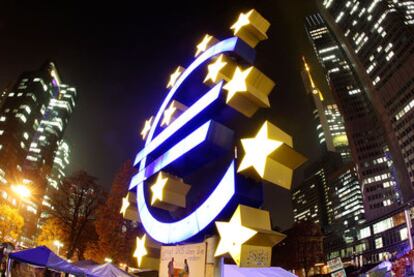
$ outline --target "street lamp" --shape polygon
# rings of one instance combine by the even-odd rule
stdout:
[[[59,255],[60,247],[63,247],[63,243],[58,240],[56,240],[52,243],[57,247],[57,255]]]
[[[107,257],[103,260],[107,263],[112,263],[113,260],[110,258]]]
[[[29,198],[31,194],[31,191],[26,187],[28,186],[22,185],[12,185],[11,188],[13,192],[17,194],[20,198]]]

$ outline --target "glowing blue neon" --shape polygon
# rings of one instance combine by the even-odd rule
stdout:
[[[162,243],[168,244],[180,242],[189,238],[195,235],[201,231],[210,223],[215,219],[231,199],[235,192],[235,178],[234,161],[232,161],[226,172],[213,192],[204,202],[201,206],[192,213],[180,220],[172,223],[167,223],[161,222],[153,217],[150,212],[147,205],[144,194],[144,183],[139,183],[137,190],[137,197],[138,209],[141,221],[144,226],[147,233],[156,240]]]
[[[238,39],[237,37],[233,37],[219,42],[205,51],[182,73],[173,86],[164,100],[158,112],[155,117],[146,141],[145,148],[148,147],[151,141],[154,134],[155,130],[159,123],[161,117],[168,104],[169,104],[176,92],[180,86],[189,75],[197,68],[206,61],[211,58],[221,53],[235,50],[237,43]],[[139,170],[144,169],[146,164],[146,156],[144,156],[141,161]]]
[[[183,219],[175,222],[169,223],[162,222],[154,218],[149,211],[145,198],[144,191],[144,181],[138,182],[136,176],[131,180],[130,189],[137,186],[137,204],[142,224],[149,235],[160,242],[165,243],[174,243],[183,241],[195,235],[212,222],[232,198],[235,191],[234,160],[215,189],[205,202],[191,214]],[[146,178],[150,177],[149,172],[143,171],[146,167],[146,161],[147,155],[153,151],[163,143],[169,137],[176,132],[200,112],[214,102],[214,92],[211,92],[211,96],[206,96],[205,100],[201,100],[197,101],[194,108],[189,108],[190,111],[183,118],[184,112],[176,121],[180,122],[165,130],[152,141],[153,136],[163,113],[167,106],[173,98],[179,87],[192,72],[209,59],[219,54],[226,52],[235,51],[239,40],[236,36],[219,42],[205,51],[181,74],[161,105],[155,117],[147,138],[144,149],[136,157],[134,165],[140,162],[139,173],[144,172]],[[211,90],[217,89],[217,97],[221,90],[222,83],[220,83]],[[245,44],[241,43],[241,47],[249,47]]]
[[[223,83],[222,81],[216,85],[208,92],[204,95],[181,115],[175,120],[153,140],[150,142],[151,143],[138,153],[135,159],[134,165],[138,164],[142,159],[151,153],[171,136],[186,124],[193,118],[210,105],[217,100],[220,94]]]
[[[208,121],[200,127],[187,136],[178,143],[171,148],[165,153],[150,164],[143,170],[139,172],[132,178],[130,186],[134,187],[136,185],[144,181],[149,177],[155,174],[161,170],[165,167],[173,162],[180,157],[206,140],[210,125],[211,125],[211,121]]]

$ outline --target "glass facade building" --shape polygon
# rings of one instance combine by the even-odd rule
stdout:
[[[41,205],[47,186],[47,178],[51,173],[57,150],[70,116],[75,106],[76,90],[61,83],[57,70],[54,64],[50,62],[42,66],[39,70],[23,73],[15,84],[7,92],[0,108],[0,186],[1,200],[18,208],[25,219],[22,241],[29,243],[33,240],[42,205]],[[31,192],[31,197],[23,198],[15,193],[12,188],[16,185],[25,185]]]
[[[353,160],[357,170],[359,181],[363,189],[364,206],[367,218],[375,218],[393,210],[400,205],[400,193],[394,177],[391,173],[393,171],[394,161],[389,154],[389,146],[385,138],[385,131],[379,117],[375,111],[365,87],[358,77],[340,44],[320,14],[316,14],[307,17],[305,27],[317,58],[322,66],[334,99],[344,119],[346,132],[350,147]]]

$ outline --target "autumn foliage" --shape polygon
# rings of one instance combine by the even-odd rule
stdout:
[[[16,242],[22,230],[24,223],[24,219],[19,213],[18,209],[13,208],[6,204],[0,204],[0,242],[7,241]]]

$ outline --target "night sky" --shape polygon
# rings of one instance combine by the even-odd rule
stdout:
[[[196,45],[206,33],[221,39],[232,36],[229,28],[241,12],[254,8],[270,21],[269,40],[257,45],[257,67],[277,83],[270,98],[272,109],[260,111],[253,120],[267,118],[293,136],[296,149],[311,159],[315,159],[318,155],[316,138],[311,125],[311,108],[306,98],[300,75],[302,54],[309,56],[311,63],[316,64],[304,31],[304,16],[316,11],[312,0],[215,1],[170,1],[90,1],[24,1],[2,0],[0,6],[0,87],[4,87],[10,82],[14,82],[22,71],[38,69],[46,60],[54,61],[64,83],[75,86],[80,94],[76,109],[64,134],[72,149],[71,170],[84,169],[99,178],[99,182],[108,190],[114,174],[124,160],[132,159],[143,144],[139,134],[145,119],[156,112],[167,91],[165,86],[170,74],[178,65],[187,66],[192,60]],[[265,207],[272,211],[273,225],[287,228],[292,222],[292,215],[289,192],[266,185]]]

